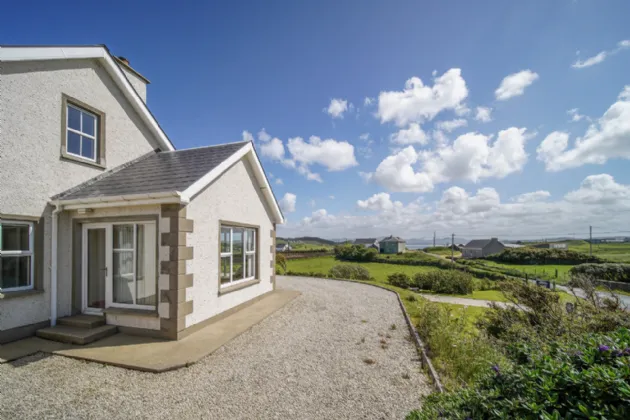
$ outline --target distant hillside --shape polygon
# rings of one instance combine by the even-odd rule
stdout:
[[[305,237],[287,238],[283,238],[279,237],[275,240],[277,244],[284,244],[288,241],[291,243],[301,243],[317,245],[336,245],[337,243],[333,241],[317,237]]]

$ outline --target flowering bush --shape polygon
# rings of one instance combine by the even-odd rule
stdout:
[[[625,419],[630,418],[630,331],[623,327],[613,332],[596,334],[587,333],[569,343],[555,343],[546,353],[537,346],[521,343],[515,344],[512,353],[512,367],[504,370],[495,365],[489,365],[486,372],[475,385],[452,393],[430,395],[425,401],[421,410],[410,413],[407,418],[411,420],[444,418],[449,419],[483,418],[487,419],[526,418],[558,419],[563,418],[594,418]]]

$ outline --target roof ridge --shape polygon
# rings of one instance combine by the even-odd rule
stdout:
[[[201,146],[183,149],[179,149],[171,151],[162,151],[161,153],[183,152],[186,151],[201,149],[213,148],[218,147],[230,145],[241,144],[245,145],[246,144],[252,142],[250,141],[241,141],[243,140],[235,142],[224,143],[213,145]]]
[[[57,200],[74,193],[93,184],[94,183],[110,176],[134,164],[157,154],[159,149],[155,149],[130,161],[124,163],[120,165],[91,178],[86,181],[71,188],[56,195],[51,197],[52,200]]]

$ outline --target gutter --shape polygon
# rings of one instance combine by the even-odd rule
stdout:
[[[55,326],[57,319],[57,274],[58,270],[57,266],[58,252],[58,215],[63,210],[63,206],[58,201],[52,204],[56,207],[55,208],[52,213],[52,236],[51,240],[52,244],[51,249],[51,287],[50,285],[51,293],[51,309],[50,322],[51,326]]]

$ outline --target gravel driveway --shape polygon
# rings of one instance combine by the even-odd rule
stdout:
[[[411,410],[418,407],[420,395],[430,391],[428,381],[422,373],[396,298],[392,293],[365,285],[327,280],[279,276],[277,286],[301,291],[302,295],[277,312],[198,363],[188,368],[160,374],[144,373],[56,356],[40,354],[24,358],[12,363],[0,365],[0,418],[59,418],[76,419],[118,418],[273,419],[377,419],[402,418]]]

